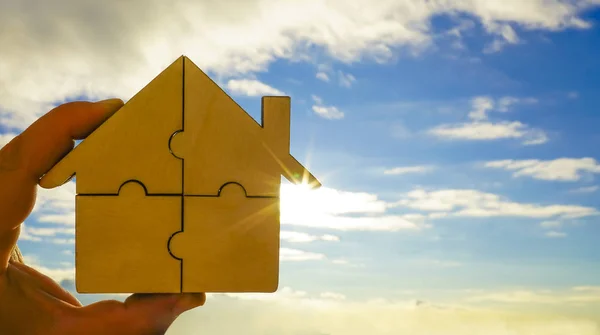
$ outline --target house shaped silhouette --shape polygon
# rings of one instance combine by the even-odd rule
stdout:
[[[316,187],[320,187],[319,181],[290,154],[290,97],[262,97],[262,124],[258,123],[187,57],[182,56],[170,65],[43,176],[39,185],[45,188],[60,186],[75,176],[77,197],[76,212],[76,279],[78,291],[90,293],[210,291],[221,292],[272,291],[276,286],[278,271],[279,227],[279,189],[282,176],[294,183],[303,183]],[[187,236],[179,244],[185,255],[180,258],[170,250],[171,237],[193,231],[204,236]],[[243,195],[222,200],[223,206],[215,200],[226,186],[236,184]],[[216,263],[223,264],[214,269],[185,268],[185,264],[214,267]],[[198,245],[209,246],[212,253],[199,253]],[[164,278],[156,278],[157,266],[166,270]],[[223,221],[218,225],[202,222],[208,216],[213,221]],[[207,254],[224,259],[207,259]],[[136,184],[143,192],[131,190]],[[239,229],[242,220],[247,228]],[[145,222],[137,221],[142,216]]]
[[[137,180],[143,183],[149,194],[217,194],[219,187],[227,182],[237,182],[244,186],[248,195],[278,196],[281,176],[294,183],[301,182],[320,187],[319,181],[289,153],[290,139],[290,97],[262,97],[262,125],[259,124],[188,58],[182,56],[161,73],[62,160],[41,179],[41,187],[55,187],[77,175],[77,194],[117,194],[120,186],[127,180]]]

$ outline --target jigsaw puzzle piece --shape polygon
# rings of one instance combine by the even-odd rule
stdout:
[[[181,263],[170,256],[168,249],[168,242],[172,234],[181,229],[181,196],[158,196],[146,195],[144,186],[137,182],[128,182],[122,186],[118,196],[77,195],[76,200],[76,288],[79,293],[176,293],[181,291]]]
[[[238,184],[228,183],[221,188],[219,196],[184,196],[184,232],[175,233],[168,245],[172,255],[182,260],[182,292],[262,292],[267,293],[276,292],[278,285],[279,259],[279,202],[278,198],[260,197],[247,197],[244,188]]]
[[[293,183],[309,183],[315,186],[320,186],[316,178],[289,153],[290,145],[290,97],[263,97],[262,102],[262,127],[236,103],[215,83],[191,61],[185,57],[184,94],[184,125],[183,132],[174,133],[169,145],[174,155],[183,159],[185,177],[183,191],[185,195],[216,195],[221,185],[233,181],[243,185],[249,196],[278,196],[282,175]]]
[[[173,194],[182,192],[182,161],[171,154],[167,145],[172,134],[183,127],[183,56],[162,72],[147,85],[57,164],[40,180],[40,185],[45,188],[53,188],[61,185],[76,175],[77,179],[76,188],[78,194],[116,194],[120,186],[128,180],[142,180],[150,194]]]

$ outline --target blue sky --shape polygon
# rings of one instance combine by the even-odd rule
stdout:
[[[93,21],[88,28],[66,35],[58,23],[81,28],[87,5],[62,2],[76,14],[57,14],[57,19],[48,19],[46,31],[37,31],[33,22],[43,14],[15,7],[9,9],[22,18],[22,32],[31,37],[18,42],[0,33],[0,43],[13,43],[10,51],[0,57],[0,98],[0,138],[5,142],[58,102],[118,96],[127,99],[177,57],[184,53],[211,76],[252,116],[260,120],[260,96],[285,94],[292,97],[291,152],[323,182],[323,189],[307,195],[284,183],[282,197],[282,251],[280,291],[274,295],[210,295],[206,306],[181,318],[170,334],[192,334],[199,328],[221,333],[240,331],[236,326],[219,320],[237,319],[248,334],[351,334],[358,333],[389,334],[404,330],[413,334],[508,334],[507,323],[516,335],[534,331],[543,334],[600,334],[596,311],[600,303],[599,197],[600,156],[596,147],[600,122],[600,3],[592,1],[469,2],[434,2],[429,7],[414,1],[382,1],[380,6],[357,0],[346,6],[339,2],[283,2],[262,13],[254,1],[228,12],[226,7],[181,2],[181,7],[167,10],[155,4],[137,14],[157,24],[133,23],[113,14],[125,9],[113,4],[106,8],[107,21],[141,43],[127,43],[102,20]],[[19,244],[29,261],[72,290],[74,255],[74,184],[51,190],[41,190],[39,204],[26,224]],[[34,54],[36,42],[53,41],[45,59]],[[423,321],[435,316],[445,328],[444,332]],[[87,303],[97,296],[78,296]],[[193,13],[210,21],[193,20]]]

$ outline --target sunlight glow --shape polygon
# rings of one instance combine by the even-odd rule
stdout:
[[[424,226],[414,222],[407,217],[386,214],[387,206],[386,202],[378,199],[377,195],[361,192],[353,192],[341,191],[325,187],[315,189],[306,183],[297,185],[289,184],[282,184],[280,191],[280,212],[281,224],[342,230],[377,230],[394,231],[407,229],[416,230],[423,228]]]

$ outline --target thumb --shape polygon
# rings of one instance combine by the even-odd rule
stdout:
[[[144,335],[146,330],[153,334],[163,334],[177,318],[181,314],[194,308],[204,305],[207,296],[203,293],[186,293],[184,294],[134,294],[127,298],[124,303],[126,308],[129,320],[135,320],[139,321],[138,326]]]
[[[95,329],[90,334],[100,334],[157,335],[163,335],[180,314],[189,310],[201,306],[205,303],[206,298],[204,293],[198,294],[134,294],[130,296],[123,302],[112,300],[102,301],[80,308],[80,317],[76,323],[72,324],[73,329]]]

